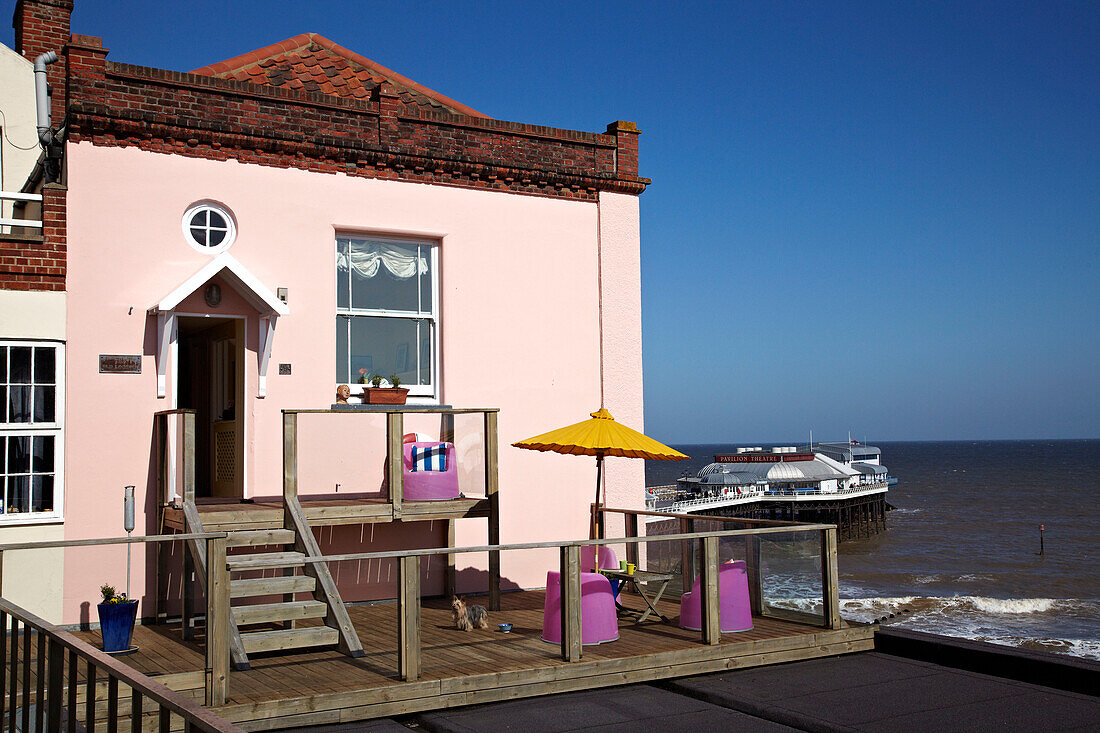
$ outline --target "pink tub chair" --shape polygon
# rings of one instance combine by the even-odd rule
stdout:
[[[619,569],[619,562],[615,553],[609,546],[598,546],[599,554],[599,569]],[[596,546],[587,545],[581,547],[581,572],[595,572],[595,555]]]
[[[730,563],[725,563],[719,566],[719,610],[720,630],[724,633],[752,630],[753,626],[747,576],[746,564],[743,560]],[[700,577],[696,576],[692,590],[681,597],[680,628],[698,631],[702,630]]]
[[[408,501],[438,501],[458,498],[460,494],[454,443],[430,441],[406,442],[403,446],[404,481],[403,498]],[[439,460],[424,461],[420,460],[414,466],[413,453],[415,448],[418,452],[438,446],[444,446],[442,471]]]
[[[582,645],[593,645],[619,639],[615,602],[610,583],[606,577],[596,573],[581,572],[581,609]],[[550,570],[547,574],[542,639],[547,642],[560,644],[562,639],[561,618],[561,591],[560,572]]]

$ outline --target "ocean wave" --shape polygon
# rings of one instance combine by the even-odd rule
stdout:
[[[1100,618],[1100,599],[1011,598],[1003,599],[980,596],[904,596],[840,598],[840,609],[843,617],[853,621],[897,626],[944,635],[1041,651],[1047,651],[1100,660],[1100,638],[1082,638],[1081,633],[1091,636],[1095,619]],[[822,613],[821,598],[809,595],[765,599],[766,603],[775,607],[815,614]]]
[[[987,613],[1006,614],[1018,614],[1045,613],[1054,608],[1056,604],[1066,603],[1057,599],[1043,598],[1021,599],[1001,599],[981,597],[962,597],[972,604],[979,610]]]

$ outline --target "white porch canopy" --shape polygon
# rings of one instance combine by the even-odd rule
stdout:
[[[259,313],[259,361],[258,398],[266,397],[266,376],[277,316],[289,314],[289,307],[264,285],[239,262],[228,253],[221,253],[214,258],[155,305],[148,309],[148,314],[157,316],[157,390],[159,399],[166,396],[166,375],[169,358],[170,346],[176,339],[176,308],[213,277],[219,275]]]

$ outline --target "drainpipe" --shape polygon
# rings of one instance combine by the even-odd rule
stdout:
[[[34,62],[35,84],[37,116],[37,125],[39,140],[43,146],[48,146],[52,140],[49,92],[47,77],[47,65],[54,63],[58,60],[57,52],[51,51],[37,57]]]

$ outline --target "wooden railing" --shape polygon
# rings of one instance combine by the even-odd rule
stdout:
[[[209,533],[30,542],[0,545],[0,602],[11,608],[7,613],[36,629],[64,634],[58,629],[3,600],[2,573],[4,554],[21,550],[173,542],[205,542],[207,562],[205,584],[206,589],[205,690],[205,703],[211,706],[224,705],[228,697],[229,673],[229,618],[230,611],[229,576],[226,558],[226,534],[222,532]],[[147,679],[74,637],[66,635],[67,640],[82,644],[81,651],[90,650],[107,659],[141,680]],[[0,670],[0,691],[5,674],[9,676],[14,690],[16,661],[13,655],[10,667]],[[26,678],[30,640],[27,636],[24,642],[24,686],[29,684]],[[38,646],[39,669],[45,669],[41,665],[46,646]],[[108,714],[108,728],[113,731],[111,720],[115,716]],[[233,728],[203,728],[203,730],[230,730]],[[45,678],[40,675],[38,679],[39,689]],[[118,679],[125,679],[116,675],[114,683],[116,688]],[[12,691],[12,706],[16,703]]]
[[[0,634],[0,656],[5,662],[0,668],[0,726],[7,717],[7,731],[59,731],[96,730],[97,723],[109,731],[117,731],[120,719],[130,718],[130,731],[155,730],[165,733],[177,729],[229,733],[241,730],[211,712],[68,633],[5,600],[0,598],[0,627],[8,632]],[[125,697],[120,695],[120,685],[129,689],[128,712]]]
[[[827,581],[823,600],[826,608],[824,627],[831,629],[842,628],[836,600],[836,525],[771,522],[772,526],[711,532],[690,532],[650,537],[631,536],[573,541],[498,544],[452,548],[441,547],[413,550],[340,554],[305,558],[306,564],[386,559],[395,560],[398,568],[398,674],[403,681],[414,681],[420,678],[421,664],[420,621],[421,582],[421,557],[473,553],[499,553],[509,551],[558,548],[562,584],[561,602],[562,624],[561,658],[574,663],[582,658],[581,631],[581,549],[586,546],[627,544],[629,556],[637,557],[637,545],[653,542],[680,542],[690,548],[692,544],[698,544],[703,622],[700,640],[706,645],[717,645],[720,639],[718,587],[719,539],[743,537],[747,541],[754,541],[762,535],[781,533],[821,533],[823,576]],[[252,570],[267,567],[261,561],[252,565]],[[759,591],[754,602],[759,605]]]
[[[768,528],[770,532],[790,531],[795,532],[815,531],[819,533],[822,589],[823,627],[833,629],[840,628],[841,620],[839,609],[839,586],[837,564],[837,525],[808,524],[799,522],[716,516],[682,514],[663,511],[651,511],[605,507],[600,505],[598,527],[606,528],[608,515],[621,515],[624,519],[624,534],[631,539],[639,536],[639,518],[652,518],[670,520],[676,523],[680,536],[695,533],[697,524],[701,522],[746,527],[744,552],[753,615],[808,620],[805,615],[783,609],[767,607],[763,599],[763,581],[758,534],[752,528]],[[697,569],[703,565],[700,555],[700,549],[681,543],[682,588],[684,592],[690,591]],[[637,544],[627,546],[627,562],[638,563]],[[657,535],[658,539],[671,539],[671,535]],[[594,517],[598,509],[594,504],[590,506]]]
[[[447,522],[448,544],[453,544],[455,535],[455,518],[420,515],[413,516],[405,509],[403,455],[404,418],[405,414],[436,414],[440,416],[440,441],[454,441],[456,415],[481,415],[483,424],[484,484],[488,506],[487,541],[494,545],[499,542],[498,408],[455,408],[410,405],[381,408],[361,409],[350,406],[344,409],[307,409],[283,411],[283,485],[284,503],[298,500],[298,416],[302,414],[384,414],[386,418],[387,471],[388,501],[391,505],[394,520],[414,521],[419,518],[441,518]],[[488,564],[489,578],[489,609],[499,609],[500,583],[500,557],[498,551],[490,551]],[[454,588],[455,568],[452,555],[445,569],[445,589],[449,594]],[[443,516],[447,513],[446,502],[433,502]]]

